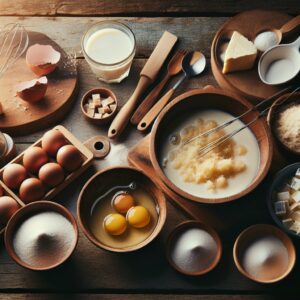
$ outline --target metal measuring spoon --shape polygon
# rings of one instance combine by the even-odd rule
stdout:
[[[182,67],[183,73],[178,80],[173,86],[149,111],[140,122],[137,128],[141,131],[145,131],[151,124],[168,102],[176,90],[186,78],[188,79],[202,73],[205,68],[206,64],[206,60],[204,55],[201,52],[196,51],[190,52],[185,55],[182,61]]]
[[[283,44],[275,46],[267,50],[260,58],[258,65],[258,71],[260,79],[266,84],[271,85],[277,85],[286,83],[294,78],[299,74],[300,70],[300,54],[299,50],[300,46],[300,35],[297,40],[292,43],[288,44]]]

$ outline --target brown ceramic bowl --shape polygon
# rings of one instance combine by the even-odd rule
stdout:
[[[203,275],[209,272],[215,268],[219,262],[221,258],[222,252],[222,244],[219,236],[217,232],[211,227],[198,221],[191,220],[189,221],[185,221],[176,226],[169,236],[167,241],[166,254],[169,263],[174,269],[183,274],[192,276],[196,276]],[[178,267],[175,262],[171,259],[172,244],[177,235],[187,228],[198,228],[202,229],[206,231],[213,237],[216,242],[217,246],[217,254],[214,260],[210,266],[205,269],[198,272],[188,272]]]
[[[90,241],[98,247],[113,252],[129,252],[137,250],[147,245],[159,234],[162,229],[166,219],[166,200],[164,195],[160,189],[151,181],[151,179],[142,172],[135,168],[122,166],[118,166],[105,169],[97,173],[85,184],[80,193],[77,205],[77,213],[79,220],[79,224],[84,233]],[[131,181],[135,181],[143,186],[152,196],[159,208],[159,214],[158,221],[154,230],[144,241],[134,246],[123,248],[114,248],[107,245],[98,240],[91,231],[88,223],[90,216],[91,207],[96,199],[99,197],[99,193],[106,190],[108,186],[117,185],[126,185]]]
[[[75,249],[78,241],[78,230],[76,221],[72,214],[66,208],[59,204],[54,202],[48,201],[38,201],[29,204],[23,207],[16,212],[10,220],[7,225],[4,238],[6,250],[12,259],[21,266],[28,269],[32,270],[39,271],[49,270],[59,266],[67,260],[71,256]],[[62,260],[55,264],[44,267],[34,267],[24,262],[19,258],[15,252],[13,244],[14,233],[20,224],[25,220],[37,213],[43,212],[45,211],[51,211],[56,212],[60,214],[66,218],[72,225],[74,229],[75,235],[75,239],[72,246],[69,251]]]
[[[115,95],[111,90],[104,88],[95,88],[90,90],[85,93],[81,100],[81,110],[87,120],[96,125],[99,125],[107,123],[113,119],[117,112],[118,104],[117,99]],[[84,106],[92,96],[92,94],[100,94],[102,99],[103,98],[111,97],[115,100],[116,106],[115,110],[108,116],[100,119],[91,117],[88,115],[84,107]]]
[[[182,118],[190,112],[200,111],[207,109],[215,109],[224,111],[236,116],[240,115],[248,109],[254,107],[249,102],[227,91],[226,92],[210,86],[203,89],[195,89],[187,92],[177,97],[165,107],[158,117],[151,131],[150,146],[150,155],[151,161],[157,174],[166,185],[179,195],[185,198],[196,202],[212,204],[229,202],[238,199],[247,194],[257,187],[267,174],[271,164],[273,151],[270,131],[265,120],[260,119],[255,122],[249,127],[257,140],[260,152],[260,165],[256,176],[253,180],[251,184],[242,191],[236,194],[227,197],[208,199],[190,194],[176,186],[165,174],[159,162],[160,160],[159,154],[162,143],[164,141],[174,125],[174,120]],[[242,122],[246,123],[252,120],[259,114],[255,111],[252,111],[242,118]]]
[[[268,113],[267,117],[267,121],[270,127],[272,133],[276,141],[281,148],[282,149],[287,153],[285,154],[291,154],[295,156],[295,155],[299,157],[300,156],[300,152],[297,151],[292,148],[288,147],[278,136],[275,127],[275,122],[279,115],[284,109],[297,102],[298,104],[300,101],[300,92],[298,92],[292,95],[288,93],[283,95],[276,100],[272,105]]]
[[[282,231],[276,227],[268,224],[256,224],[258,225],[253,225],[247,228],[239,234],[234,244],[233,252],[233,256],[235,264],[241,274],[254,281],[261,283],[272,283],[277,282],[281,280],[287,276],[292,270],[295,264],[296,258],[296,253],[294,245],[291,239]],[[286,247],[288,252],[289,257],[289,261],[288,266],[285,272],[280,276],[276,278],[263,280],[256,278],[251,275],[245,270],[241,261],[242,259],[242,255],[249,244],[252,241],[264,235],[271,235],[275,236],[281,240]]]

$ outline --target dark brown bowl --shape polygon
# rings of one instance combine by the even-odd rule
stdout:
[[[57,203],[49,201],[38,201],[29,204],[23,207],[16,212],[10,220],[7,225],[4,238],[6,250],[12,259],[21,266],[28,269],[32,270],[39,271],[49,270],[59,266],[67,260],[71,256],[75,249],[78,241],[78,230],[76,221],[72,214],[64,207]],[[13,243],[13,239],[16,228],[26,219],[31,216],[39,212],[43,212],[44,211],[53,211],[58,213],[67,218],[72,225],[74,229],[76,238],[70,250],[61,261],[55,264],[51,265],[47,267],[34,267],[22,261],[17,255],[14,250]]]
[[[261,283],[272,283],[277,282],[285,278],[292,270],[295,264],[296,258],[296,253],[294,245],[291,239],[282,231],[276,227],[268,224],[256,224],[258,225],[253,225],[247,228],[239,234],[234,244],[233,252],[233,256],[235,264],[241,274],[254,281]],[[271,280],[260,280],[252,276],[245,271],[241,262],[242,253],[246,250],[245,249],[253,239],[256,239],[265,235],[271,235],[275,236],[281,240],[286,247],[288,252],[289,258],[289,264],[287,270],[280,276]]]
[[[110,90],[105,88],[95,88],[86,92],[83,96],[81,100],[81,110],[87,120],[96,125],[106,124],[107,123],[113,119],[117,112],[118,106],[117,98],[116,97],[114,93]],[[97,93],[106,97],[111,97],[115,100],[116,106],[115,110],[108,116],[105,118],[97,119],[99,118],[93,118],[88,115],[84,108],[84,106],[91,97],[91,95]]]
[[[268,110],[267,121],[268,123],[272,133],[276,141],[281,148],[285,151],[287,155],[291,154],[294,156],[300,156],[300,152],[297,151],[292,148],[288,147],[285,143],[280,140],[275,129],[275,121],[281,111],[282,111],[288,106],[294,103],[300,103],[300,92],[298,92],[292,95],[288,93],[283,95],[276,100],[272,105],[269,111]]]
[[[166,255],[169,263],[174,269],[183,274],[192,276],[196,276],[203,275],[209,272],[215,268],[219,262],[221,258],[222,252],[222,244],[219,236],[215,230],[211,227],[198,221],[191,220],[189,221],[185,221],[176,226],[169,236],[167,242],[166,251]],[[195,228],[196,227],[202,229],[206,231],[213,237],[217,244],[217,254],[212,264],[207,268],[198,272],[186,272],[186,271],[179,268],[174,262],[171,258],[172,244],[172,242],[176,236],[178,234],[182,231],[187,228],[191,228],[191,227]]]
[[[187,92],[177,97],[165,107],[158,117],[151,131],[150,146],[150,158],[156,172],[162,181],[170,188],[179,195],[187,199],[197,202],[210,204],[223,203],[233,201],[242,197],[249,193],[258,186],[267,174],[271,164],[273,151],[271,136],[267,123],[261,118],[255,122],[249,127],[257,140],[260,152],[260,165],[256,176],[253,180],[251,184],[242,191],[229,197],[210,199],[194,196],[184,191],[171,182],[164,173],[159,163],[158,153],[161,145],[161,141],[165,139],[164,135],[169,132],[175,120],[179,118],[183,114],[197,110],[208,109],[215,109],[222,110],[231,114],[237,116],[243,113],[248,109],[254,107],[249,102],[227,91],[226,92],[210,86],[203,89],[195,89]],[[259,113],[255,111],[252,111],[245,116],[241,120],[246,123],[254,119]]]
[[[97,173],[85,184],[80,193],[77,204],[77,213],[79,221],[79,224],[84,233],[90,241],[98,247],[113,252],[129,252],[137,250],[149,244],[161,231],[166,219],[166,200],[164,195],[160,189],[151,181],[151,179],[142,172],[135,168],[122,166],[118,166],[105,169]],[[158,221],[155,228],[148,238],[136,245],[124,248],[114,248],[106,245],[97,239],[90,230],[88,223],[90,215],[90,211],[95,199],[97,199],[101,190],[106,190],[108,186],[119,184],[120,185],[128,183],[128,181],[136,181],[146,188],[149,193],[151,193],[159,208],[159,214]]]

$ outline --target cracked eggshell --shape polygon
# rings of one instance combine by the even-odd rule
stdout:
[[[39,101],[45,96],[48,85],[48,82],[47,77],[44,76],[39,78],[24,82],[21,83],[16,86],[16,92],[17,96],[18,96],[25,101],[32,103],[38,102]]]
[[[29,67],[35,74],[39,76],[43,76],[52,73],[56,68],[61,58],[61,56],[60,52],[56,51],[51,45],[46,45],[34,44],[28,48],[26,55],[26,62]]]

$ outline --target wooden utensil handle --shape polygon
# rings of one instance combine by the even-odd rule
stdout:
[[[172,88],[158,101],[144,117],[140,122],[138,125],[137,129],[140,131],[144,131],[151,125],[154,120],[158,115],[167,103],[172,96],[175,90],[175,89]]]
[[[109,128],[108,133],[108,137],[112,139],[117,138],[122,132],[125,128],[130,119],[130,118],[138,100],[144,90],[148,87],[151,82],[151,79],[145,76],[141,76],[137,86],[134,92],[130,98],[122,108],[116,116],[113,121]]]
[[[280,30],[282,34],[286,34],[298,27],[300,24],[300,15],[299,15],[295,17],[288,22],[283,25],[280,29]]]
[[[155,86],[145,99],[142,102],[138,107],[131,119],[131,123],[136,126],[142,119],[152,106],[155,102],[156,99],[161,91],[168,81],[170,79],[171,75],[168,73],[160,82],[157,86]]]

